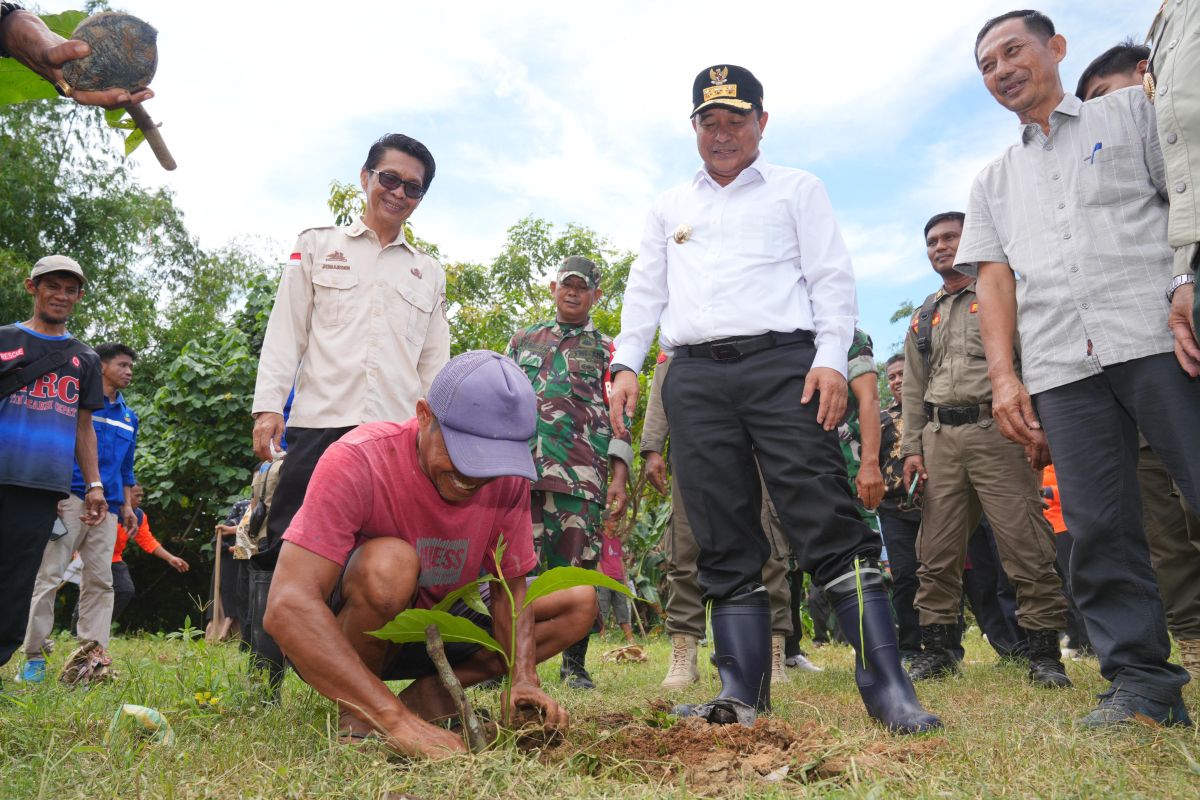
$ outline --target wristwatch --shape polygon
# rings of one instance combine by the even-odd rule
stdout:
[[[102,492],[104,488],[102,482],[97,481],[87,484],[86,492],[94,489],[100,489]]]
[[[1191,284],[1195,282],[1195,274],[1183,274],[1174,277],[1166,293],[1167,301],[1171,302],[1176,291],[1182,286],[1186,284]]]

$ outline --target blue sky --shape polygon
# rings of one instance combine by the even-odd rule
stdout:
[[[368,144],[384,132],[405,132],[427,143],[438,161],[437,179],[412,221],[421,237],[437,242],[448,259],[486,262],[498,251],[508,227],[526,215],[589,226],[623,247],[636,248],[645,211],[657,193],[689,177],[699,164],[688,119],[691,79],[708,64],[727,62],[749,67],[763,83],[770,118],[762,151],[776,163],[808,169],[826,182],[859,276],[860,321],[885,356],[904,333],[886,320],[903,300],[918,302],[938,285],[924,254],[921,229],[930,214],[963,207],[975,172],[1017,138],[1017,121],[986,94],[971,56],[975,33],[986,18],[1017,7],[1008,2],[713,3],[709,2],[465,2],[417,4],[353,0],[193,4],[134,0],[117,5],[159,28],[160,65],[149,107],[181,167],[165,174],[148,153],[138,152],[138,175],[147,183],[172,187],[192,229],[208,248],[239,239],[273,259],[284,259],[300,229],[330,222],[325,204],[330,180],[355,181]],[[1062,76],[1069,91],[1090,59],[1127,35],[1142,39],[1158,6],[1157,0],[1041,3],[1069,42]],[[82,3],[41,2],[47,13],[77,7]]]

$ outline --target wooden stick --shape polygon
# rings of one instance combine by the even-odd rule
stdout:
[[[162,167],[169,171],[175,170],[177,165],[162,137],[157,124],[152,120],[140,103],[128,106],[127,110],[130,116],[142,132]]]
[[[458,708],[464,731],[464,740],[470,752],[475,753],[483,752],[488,747],[488,742],[478,719],[475,715],[462,687],[446,657],[442,638],[435,624],[426,627],[426,645],[427,651],[437,670],[440,679]]]
[[[224,615],[220,592],[221,574],[221,552],[222,536],[218,533],[216,537],[213,593],[214,597],[212,618],[206,634],[206,641],[213,642],[221,641],[221,630],[224,620]]]

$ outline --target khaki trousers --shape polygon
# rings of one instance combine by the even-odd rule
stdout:
[[[677,481],[672,481],[672,516],[668,527],[667,566],[666,630],[670,634],[684,634],[702,638],[705,634],[705,612],[698,581],[697,562],[699,550],[686,514]],[[772,614],[772,634],[787,637],[793,633],[790,615],[790,590],[787,580],[790,549],[764,485],[763,495],[762,525],[770,542],[772,554],[762,569],[762,582],[769,592]]]
[[[88,526],[83,524],[84,503],[80,498],[72,495],[59,503],[59,514],[68,530],[65,535],[47,544],[35,583],[23,649],[28,658],[40,658],[44,642],[53,630],[55,597],[74,552],[78,552],[83,562],[78,606],[79,616],[77,632],[80,640],[94,640],[107,648],[109,642],[114,598],[112,575],[112,561],[116,540],[117,516],[110,511],[98,525]]]
[[[962,578],[969,536],[979,524],[981,513],[985,514],[993,530],[1001,562],[1017,593],[1017,619],[1023,629],[1065,629],[1067,605],[1055,567],[1056,549],[1051,526],[1043,515],[1038,477],[1026,462],[1023,448],[1003,437],[990,418],[975,424],[948,426],[931,421],[922,432],[924,460],[928,475],[924,490],[923,516],[917,544],[919,586],[915,602],[921,625],[956,623],[962,594]]]

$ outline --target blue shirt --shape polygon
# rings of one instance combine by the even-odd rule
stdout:
[[[47,490],[66,496],[70,488],[79,410],[93,410],[102,407],[103,398],[99,359],[93,350],[87,348],[58,369],[47,373],[5,398],[0,398],[0,484]],[[0,326],[0,375],[33,363],[50,352],[68,347],[72,341],[71,335],[51,336],[39,333],[19,323]]]
[[[133,468],[137,434],[139,424],[137,414],[126,405],[122,395],[118,393],[115,403],[103,397],[104,407],[95,411],[92,418],[97,440],[98,464],[101,481],[104,485],[105,498],[111,512],[118,513],[125,501],[124,487],[136,484]],[[80,468],[76,462],[70,491],[78,497],[84,497],[86,488]]]

